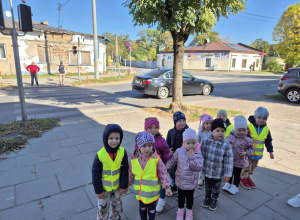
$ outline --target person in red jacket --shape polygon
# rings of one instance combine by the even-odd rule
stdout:
[[[32,61],[32,64],[27,66],[26,69],[29,73],[30,71],[31,77],[31,86],[33,86],[34,82],[34,78],[37,86],[38,84],[39,86],[38,82],[37,74],[40,70],[40,69],[36,64],[36,62]]]

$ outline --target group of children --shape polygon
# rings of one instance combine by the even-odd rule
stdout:
[[[92,172],[93,183],[98,202],[98,208],[97,219],[121,219],[122,207],[122,194],[126,194],[129,187],[133,184],[133,190],[139,203],[139,212],[141,220],[154,220],[156,213],[162,211],[165,204],[165,196],[171,196],[177,192],[178,205],[177,220],[193,220],[193,212],[194,190],[205,182],[205,197],[201,205],[212,210],[216,210],[221,187],[222,178],[226,184],[222,188],[232,194],[237,194],[239,183],[248,190],[256,187],[251,178],[259,160],[263,157],[264,144],[272,159],[274,158],[271,134],[266,124],[269,114],[266,108],[260,107],[255,110],[254,116],[250,116],[248,125],[246,118],[242,116],[235,117],[233,126],[229,121],[226,110],[219,110],[216,119],[206,113],[201,116],[198,134],[187,125],[185,115],[179,111],[173,114],[174,128],[170,129],[165,140],[159,132],[160,126],[159,121],[155,117],[146,118],[144,131],[138,133],[135,139],[135,149],[128,162],[126,150],[120,146],[123,138],[123,132],[120,126],[115,124],[110,124],[105,127],[103,134],[103,141],[104,147],[98,151],[93,163]]]

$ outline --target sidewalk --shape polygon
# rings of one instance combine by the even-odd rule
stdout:
[[[29,144],[17,154],[13,153],[1,156],[0,165],[0,220],[29,220],[38,219],[55,220],[68,219],[87,220],[96,218],[96,199],[91,180],[91,168],[94,156],[102,146],[102,132],[106,124],[115,123],[120,124],[124,131],[124,137],[122,144],[130,156],[133,152],[136,133],[143,130],[145,117],[150,117],[149,113],[145,112],[138,108],[134,108],[129,111],[113,112],[103,112],[100,118],[91,118],[87,116],[65,119],[60,122],[61,126],[48,131],[40,138],[30,139]],[[284,109],[279,109],[278,104],[263,102],[244,101],[231,99],[222,99],[218,103],[202,102],[202,106],[229,108],[243,111],[249,115],[259,106],[266,106],[270,112],[270,117],[267,124],[272,132],[275,159],[271,160],[266,153],[253,177],[258,189],[246,190],[240,186],[237,195],[232,195],[221,191],[218,208],[215,212],[203,208],[201,204],[204,197],[204,188],[195,191],[194,212],[194,220],[204,219],[299,219],[300,209],[289,207],[286,202],[289,198],[300,192],[300,178],[299,117],[295,117],[298,106],[286,105]],[[122,219],[131,220],[139,219],[138,205],[131,186],[129,193],[123,197],[124,214]],[[177,204],[176,196],[166,199],[167,203],[162,213],[157,215],[157,219],[172,220],[176,218]],[[162,128],[161,132],[165,138],[167,131],[174,126],[172,120],[162,117],[158,117]],[[190,128],[197,129],[199,122],[189,123]],[[279,119],[274,112],[280,111],[283,116]]]

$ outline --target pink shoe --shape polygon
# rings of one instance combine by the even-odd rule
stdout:
[[[184,208],[180,209],[179,207],[178,210],[176,220],[184,220]]]
[[[188,209],[186,209],[186,211],[185,220],[193,220],[193,214],[192,210]]]

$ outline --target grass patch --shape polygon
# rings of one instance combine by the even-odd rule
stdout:
[[[19,87],[15,85],[6,84],[2,84],[4,85],[0,85],[0,89],[14,89]]]
[[[4,153],[10,153],[11,151],[18,152],[27,142],[29,138],[34,138],[41,137],[42,133],[51,129],[58,125],[59,119],[55,118],[50,119],[29,119],[27,125],[23,125],[21,121],[0,124],[0,154]]]
[[[38,78],[57,78],[59,77],[59,73],[45,74],[39,74],[38,72]],[[3,75],[2,78],[5,79],[17,79],[17,76],[15,75]],[[66,77],[71,76],[78,76],[78,73],[68,73],[67,72]],[[22,75],[22,78],[31,78],[31,76],[29,75]],[[89,76],[94,75],[94,73],[89,73]],[[85,75],[87,74],[82,72],[81,75]]]
[[[279,101],[287,102],[285,96],[283,96],[283,95],[278,93],[278,94],[267,95],[263,95],[264,98],[267,99],[271,99]]]
[[[217,112],[222,109],[216,108],[210,108],[206,107],[198,106],[187,105],[185,110],[182,111],[185,115],[187,119],[187,122],[192,122],[199,121],[200,119],[200,115],[205,114],[203,113],[208,114],[216,118],[217,114]],[[170,109],[169,110],[169,105],[162,105],[164,106],[149,107],[142,109],[145,111],[165,117],[169,118],[173,118],[173,115]],[[239,115],[244,115],[244,113],[240,111],[235,110],[223,109],[227,111],[228,117],[235,117]]]
[[[72,85],[75,86],[83,85],[94,84],[108,83],[113,82],[117,82],[128,81],[133,79],[133,75],[125,74],[126,75],[115,76],[111,76],[101,77],[98,79],[90,79],[87,81],[83,79],[80,84],[78,81],[73,82]]]
[[[264,73],[278,74],[283,74],[287,72],[287,71],[282,70],[278,72],[277,71],[275,72],[268,69],[260,71]]]

